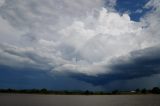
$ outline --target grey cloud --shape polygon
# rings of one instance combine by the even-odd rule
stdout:
[[[46,64],[50,63],[49,62],[49,59],[46,58],[41,56],[37,53],[36,54],[35,50],[29,48],[29,49],[20,48],[13,46],[1,44],[0,47],[0,55],[1,61],[0,59],[0,64],[3,65],[15,68],[15,67],[22,68],[30,68],[44,70],[49,70],[47,69],[51,67],[50,66]]]
[[[50,25],[50,22],[57,24],[58,21],[59,23],[59,19],[63,19],[61,21],[68,17],[68,19],[74,19],[71,17],[74,17],[85,16],[87,12],[90,12],[97,8],[101,7],[104,4],[100,1],[94,0],[79,0],[81,1],[73,0],[66,0],[62,1],[56,0],[48,0],[46,1],[42,0],[36,1],[38,0],[26,0],[28,1],[22,0],[15,0],[9,1],[11,0],[6,0],[4,5],[1,8],[0,12],[3,17],[8,20],[15,26],[20,28],[23,27],[35,27],[33,23],[41,22],[41,23]],[[39,26],[42,27],[44,26]]]
[[[142,60],[148,59],[144,57],[146,55],[138,52],[134,52],[132,51],[141,50],[145,50],[146,48],[154,46],[159,44],[159,23],[158,25],[159,16],[158,12],[147,13],[146,18],[142,18],[141,22],[135,22],[131,20],[128,14],[124,14],[120,15],[118,12],[109,10],[114,10],[114,5],[116,5],[116,0],[105,0],[108,5],[105,9],[104,7],[104,1],[98,0],[65,0],[63,1],[55,0],[6,0],[0,8],[0,23],[3,23],[3,26],[0,25],[0,27],[5,27],[12,30],[1,31],[0,40],[1,44],[0,49],[0,63],[14,67],[19,67],[19,66],[44,69],[52,71],[79,74],[93,76],[99,76],[100,74],[104,74],[102,78],[107,78],[108,80],[121,79],[127,79],[131,77],[139,76],[143,73],[140,72],[134,73],[137,68],[143,69],[144,68],[138,65],[136,67],[136,62],[139,62],[139,59],[143,58],[139,64],[151,64],[151,60],[146,60],[150,63],[146,63]],[[130,52],[132,52],[130,57],[128,61],[122,59],[122,62],[119,58],[126,55],[126,59]],[[123,73],[128,73],[128,76],[127,76]],[[129,68],[132,68],[130,73]],[[135,57],[139,55],[141,57]],[[147,25],[147,27],[142,27]],[[7,37],[3,36],[7,35]],[[153,69],[153,73],[155,72]],[[114,58],[116,61],[115,63]]]
[[[132,52],[131,53],[128,60],[123,60],[123,56],[122,59],[115,60],[118,61],[118,64],[114,64],[114,63],[113,61],[113,66],[111,66],[112,71],[113,70],[117,70],[115,72],[117,71],[117,73],[122,73],[127,74],[126,77],[130,78],[135,77],[139,77],[146,76],[159,73],[160,72],[159,68],[160,70],[160,54],[159,56],[160,51],[160,47],[156,46],[158,47],[152,47],[141,50],[136,51]],[[113,72],[114,74],[114,71]]]
[[[31,63],[38,64],[38,69],[42,64],[42,68],[47,67],[52,70],[61,71],[66,68],[73,72],[94,75],[98,73],[105,73],[103,68],[101,62],[103,63],[103,57],[111,57],[118,54],[112,49],[110,49],[110,46],[115,46],[119,52],[123,51],[117,48],[124,45],[123,40],[128,39],[125,33],[131,37],[131,34],[137,31],[139,27],[133,21],[133,24],[126,13],[122,16],[115,12],[108,11],[108,9],[102,8],[103,1],[95,0],[93,3],[93,0],[83,0],[79,1],[75,0],[70,1],[70,0],[61,1],[53,0],[48,0],[46,1],[42,0],[36,1],[38,0],[6,0],[4,4],[0,8],[0,15],[2,19],[1,21],[3,24],[6,20],[6,28],[10,27],[16,30],[14,35],[10,32],[8,36],[5,41],[1,40],[1,44],[5,43],[9,46],[9,50],[3,49],[8,47],[1,48],[3,52],[2,51],[1,55],[7,55],[5,60],[16,60],[14,64],[16,64],[16,62],[25,64],[29,60]],[[122,39],[118,36],[122,34],[125,35]],[[131,45],[126,47],[126,52],[131,51],[127,49],[131,46]],[[9,36],[15,36],[17,31],[17,36],[14,38]],[[113,42],[116,38],[118,41]],[[107,2],[109,3],[112,1],[108,0]],[[117,26],[117,22],[119,22],[119,26]],[[110,28],[112,24],[114,28]],[[14,39],[11,43],[10,39]],[[78,67],[76,71],[74,67]],[[115,5],[115,2],[110,3]],[[98,14],[95,16],[94,12]],[[13,49],[12,46],[16,48],[17,49]],[[125,25],[125,27],[120,27]],[[93,10],[97,10],[96,12]],[[3,33],[7,33],[7,31]],[[18,32],[22,32],[19,34]],[[98,43],[103,42],[100,44]],[[130,30],[127,29],[130,28]],[[119,40],[117,38],[121,39]],[[32,65],[29,66],[32,67]],[[94,71],[91,70],[94,69]],[[96,70],[99,69],[99,71]]]
[[[96,85],[104,85],[111,82],[119,80],[127,80],[140,78],[144,77],[148,77],[156,74],[160,74],[160,47],[151,47],[141,50],[135,51],[130,53],[130,56],[126,57],[126,56],[118,58],[113,60],[113,64],[110,66],[111,73],[99,75],[95,77],[80,75],[81,76],[77,75],[73,76],[74,77],[84,81],[89,82]]]

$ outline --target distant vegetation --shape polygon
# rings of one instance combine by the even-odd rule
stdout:
[[[111,92],[97,91],[93,91],[95,92],[87,90],[85,91],[68,91],[66,90],[62,91],[48,90],[44,88],[42,89],[22,89],[24,90],[10,89],[11,88],[7,89],[0,89],[0,93],[18,93],[33,94],[50,94],[65,95],[107,95],[122,94],[160,94],[160,88],[158,87],[154,87],[154,88],[149,90],[144,88],[145,89],[138,89],[131,91],[123,91],[115,90]]]

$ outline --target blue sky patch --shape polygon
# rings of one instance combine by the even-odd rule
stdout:
[[[117,6],[116,4],[115,9],[121,13],[129,12],[131,19],[131,20],[138,21],[139,21],[141,17],[144,17],[142,16],[150,10],[151,9],[148,9],[144,8],[144,5],[150,0],[117,0]]]

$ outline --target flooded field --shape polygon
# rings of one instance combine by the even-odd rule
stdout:
[[[0,94],[0,106],[160,106],[160,95],[94,95],[90,96],[80,95],[47,95],[29,94]]]

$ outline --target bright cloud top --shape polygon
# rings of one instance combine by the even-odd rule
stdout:
[[[136,22],[132,21],[127,13],[123,14],[120,14],[114,10],[114,6],[116,2],[112,0],[107,1],[108,4],[106,8],[104,8],[104,1],[96,0],[63,0],[65,1],[51,0],[6,0],[0,3],[0,64],[18,68],[31,68],[43,70],[48,70],[49,72],[68,73],[78,73],[86,75],[95,76],[101,74],[107,74],[112,73],[112,69],[109,68],[114,64],[112,60],[116,60],[125,55],[125,59],[130,56],[131,52],[159,45],[159,31],[160,25],[158,20],[159,14],[157,11],[159,11],[159,6],[157,6],[156,0],[152,0],[147,4],[145,8],[154,7],[156,11],[147,14],[145,18],[142,18],[140,22]]]

